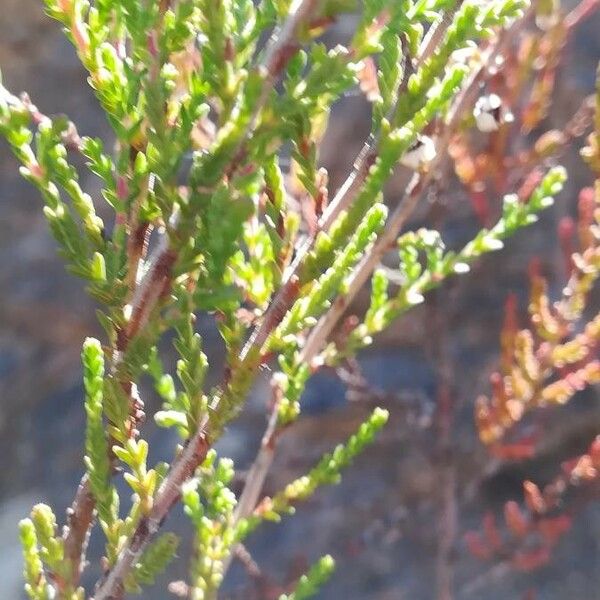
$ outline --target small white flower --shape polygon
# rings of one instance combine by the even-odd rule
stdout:
[[[543,31],[547,31],[556,25],[558,21],[558,17],[556,13],[551,12],[550,14],[536,14],[535,21],[536,25],[539,29]]]
[[[286,390],[288,386],[288,376],[281,372],[277,372],[272,375],[272,384],[278,388],[282,390]]]
[[[491,94],[480,97],[476,103],[473,112],[477,127],[482,132],[487,133],[497,131],[500,125],[508,122],[512,122],[513,118],[512,114],[503,108],[501,98],[496,94]]]
[[[124,305],[123,310],[123,315],[126,321],[129,321],[131,318],[133,310],[133,306],[129,303]]]
[[[454,265],[454,272],[457,274],[462,274],[467,273],[471,270],[468,264],[463,262],[459,262]]]
[[[480,58],[480,54],[479,47],[474,42],[469,42],[466,46],[456,50],[451,54],[451,60],[456,64],[461,64],[468,65],[472,60]]]
[[[413,170],[417,170],[423,166],[431,162],[436,157],[436,151],[435,144],[432,138],[424,135],[419,135],[416,140],[408,149],[399,161],[404,166]]]

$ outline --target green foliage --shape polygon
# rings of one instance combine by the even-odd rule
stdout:
[[[58,535],[56,519],[54,514],[50,507],[44,504],[39,504],[33,507],[29,519],[22,520],[19,525],[25,565],[24,575],[26,584],[24,589],[32,600],[49,600],[54,597],[53,589],[60,588],[60,597],[66,600],[80,600],[84,599],[82,587],[75,589],[69,581],[70,563],[66,560],[64,539]]]
[[[310,569],[307,573],[300,578],[294,591],[290,594],[281,595],[279,600],[302,600],[314,596],[322,586],[330,577],[335,567],[335,561],[329,554],[320,558]]]
[[[84,460],[92,491],[96,501],[96,507],[100,521],[104,529],[110,527],[116,519],[116,515],[118,499],[115,489],[111,482],[111,468],[108,451],[108,445],[103,418],[104,355],[100,343],[91,337],[84,341],[82,354],[84,387],[86,392],[85,405],[87,419],[86,424],[86,438],[85,443],[86,455]]]
[[[19,523],[20,539],[23,550],[24,564],[24,568],[25,590],[31,600],[47,600],[49,596],[46,582],[43,571],[43,567],[38,548],[38,542],[34,525],[30,519],[24,519]]]
[[[286,337],[316,323],[316,319],[329,307],[331,298],[343,292],[343,286],[344,278],[349,275],[352,269],[376,238],[377,234],[383,227],[387,214],[387,208],[379,203],[371,207],[346,246],[337,255],[333,263],[314,283],[309,292],[295,303],[275,333],[275,338],[281,338],[284,342]],[[292,343],[296,339],[292,337]]]
[[[373,442],[375,436],[388,420],[389,412],[378,407],[372,413],[368,419],[362,423],[356,433],[349,438],[345,444],[340,444],[330,453],[325,454],[314,468],[306,475],[294,480],[272,498],[265,498],[252,516],[238,524],[237,539],[242,539],[258,526],[262,520],[279,521],[284,514],[293,514],[295,504],[311,497],[319,486],[338,484],[341,479],[341,471],[350,465],[355,458],[362,452],[365,446]]]
[[[142,586],[154,584],[156,577],[164,571],[175,556],[179,543],[177,536],[172,533],[165,533],[160,536],[147,547],[142,556],[128,576],[125,583],[125,588],[128,593],[142,593],[143,589]]]
[[[64,559],[63,547],[60,539],[56,538],[57,530],[56,518],[49,506],[42,504],[38,504],[32,510],[31,517],[35,530],[40,549],[40,555],[43,563],[47,565],[54,571],[57,569],[61,571],[61,564]]]
[[[223,579],[224,564],[235,541],[233,525],[236,502],[235,496],[228,486],[234,475],[233,462],[228,459],[217,459],[216,452],[212,449],[198,471],[197,478],[187,482],[182,491],[182,499],[187,516],[191,519],[196,531],[196,540],[191,567],[191,586],[190,597],[196,600],[203,600],[214,597]]]
[[[364,184],[348,211],[342,212],[329,233],[321,232],[316,241],[314,253],[309,257],[304,266],[302,280],[305,284],[328,266],[334,260],[335,254],[345,247],[350,236],[357,228],[365,214],[374,203],[378,201],[381,191],[402,156],[416,140],[419,133],[439,112],[443,112],[459,88],[466,75],[465,69],[461,66],[454,66],[440,83],[436,85],[434,90],[426,90],[422,92],[424,106],[414,113],[412,121],[392,129],[392,124],[386,121],[382,125],[379,153],[369,172]]]
[[[130,472],[124,472],[124,478],[136,495],[140,503],[140,507],[143,514],[148,514],[152,508],[153,498],[157,483],[157,472],[153,469],[148,470],[146,464],[148,449],[148,443],[144,440],[138,440],[129,439],[124,447],[113,446],[113,451],[117,457],[130,468]]]
[[[552,205],[554,197],[561,191],[566,179],[566,172],[561,166],[550,170],[526,202],[521,201],[514,195],[504,196],[502,216],[491,229],[482,229],[460,252],[447,251],[438,231],[423,229],[405,234],[398,239],[398,244],[400,263],[395,280],[399,287],[393,295],[389,291],[389,277],[383,269],[376,272],[372,281],[371,301],[362,324],[355,328],[343,348],[330,347],[327,359],[336,362],[358,349],[371,343],[373,335],[387,328],[392,321],[412,307],[422,303],[426,292],[440,285],[448,276],[467,273],[472,262],[484,254],[502,249],[504,240],[522,228],[537,221],[538,213]]]

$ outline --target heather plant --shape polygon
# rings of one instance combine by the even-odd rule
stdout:
[[[564,258],[567,279],[559,297],[553,300],[548,290],[548,283],[535,260],[530,267],[531,290],[528,304],[529,326],[520,329],[516,295],[509,295],[506,304],[506,315],[501,334],[501,370],[491,375],[492,395],[478,397],[475,408],[475,418],[480,438],[494,456],[504,460],[519,460],[535,457],[537,438],[521,426],[531,415],[549,408],[568,404],[577,393],[600,382],[600,362],[598,358],[598,343],[600,339],[600,318],[591,301],[600,272],[600,85],[597,84],[596,107],[592,117],[594,127],[581,154],[595,176],[594,186],[584,188],[579,192],[577,221],[567,216],[560,221],[558,235]],[[600,436],[596,436],[583,454],[571,457],[561,465],[560,472],[548,483],[541,487],[531,480],[524,481],[524,508],[513,499],[505,503],[503,519],[506,531],[501,531],[492,511],[485,514],[482,531],[468,531],[466,539],[470,552],[480,560],[503,562],[520,571],[531,571],[547,564],[552,559],[552,552],[564,534],[570,530],[578,506],[594,499],[600,475]]]
[[[301,396],[309,378],[321,368],[345,362],[449,276],[466,274],[480,255],[500,249],[513,233],[532,224],[561,189],[567,175],[544,154],[538,165],[545,171],[524,194],[520,178],[503,196],[501,213],[459,250],[447,250],[440,233],[432,228],[402,231],[443,159],[451,138],[474,128],[484,135],[511,122],[494,99],[479,100],[481,85],[502,66],[502,54],[534,12],[521,0],[479,2],[435,0],[315,0],[95,0],[46,0],[47,13],[61,24],[76,51],[114,135],[114,144],[87,137],[67,117],[43,115],[27,95],[16,96],[0,86],[0,128],[21,164],[21,174],[41,192],[47,222],[70,272],[82,278],[96,303],[105,338],[84,340],[82,354],[86,420],[84,474],[62,528],[51,508],[40,503],[20,525],[27,593],[31,599],[110,599],[144,591],[177,554],[178,538],[166,530],[170,511],[180,502],[195,534],[188,580],[170,585],[173,593],[195,600],[216,598],[234,552],[264,521],[277,521],[323,486],[332,484],[386,423],[388,411],[377,407],[354,435],[321,458],[311,470],[268,498],[261,491],[280,437],[301,415]],[[332,108],[345,94],[360,87],[372,107],[372,130],[343,185],[334,194],[318,155]],[[239,415],[262,367],[273,368],[267,429],[239,498],[230,489],[235,466],[213,448],[229,423]],[[151,418],[180,437],[169,463],[148,464],[148,445],[143,432],[146,415],[138,384],[148,376],[164,405]],[[205,385],[209,364],[196,323],[198,314],[211,315],[225,344],[227,364],[216,387]],[[280,598],[309,598],[333,572],[333,558],[323,557]],[[102,578],[87,593],[80,584],[92,527],[103,533]],[[345,13],[354,14],[354,31],[345,45],[327,46],[327,33]],[[101,180],[102,195],[95,199],[81,187],[73,155],[83,155],[87,169]],[[397,168],[413,172],[401,198],[385,198],[385,185]],[[361,318],[344,320],[346,310],[362,287],[370,282],[370,303]],[[558,35],[558,5],[540,2],[536,18]],[[173,374],[166,367],[159,342],[172,335],[178,360]],[[129,488],[131,507],[118,491],[119,477]],[[98,216],[102,202],[112,211],[108,224]],[[393,268],[380,264],[394,254]]]

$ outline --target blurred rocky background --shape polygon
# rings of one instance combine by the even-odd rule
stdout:
[[[574,213],[576,191],[591,180],[575,149],[564,160],[571,178],[555,209],[534,226],[513,239],[506,250],[482,260],[471,274],[448,283],[419,310],[411,312],[358,360],[369,386],[347,394],[345,386],[334,373],[321,373],[310,385],[304,399],[306,417],[283,438],[282,448],[266,489],[270,493],[307,469],[324,452],[348,435],[376,402],[390,409],[393,417],[378,442],[347,471],[341,486],[322,490],[291,519],[260,529],[247,546],[268,580],[259,587],[250,586],[241,565],[235,564],[222,597],[269,599],[269,582],[295,576],[322,554],[331,552],[339,566],[319,599],[414,600],[434,598],[439,568],[439,504],[450,461],[455,483],[459,530],[442,559],[454,576],[455,598],[582,600],[597,598],[600,582],[600,507],[588,503],[546,567],[528,575],[482,563],[468,554],[462,536],[466,530],[478,527],[485,509],[500,510],[506,499],[521,499],[523,478],[547,483],[558,470],[560,461],[584,450],[600,427],[600,399],[594,390],[581,395],[568,410],[553,410],[543,416],[545,442],[537,460],[504,464],[492,461],[477,441],[473,421],[473,400],[488,389],[488,375],[496,367],[503,301],[510,290],[516,291],[524,315],[528,288],[527,266],[531,256],[541,256],[543,271],[559,292],[564,273],[554,231],[559,217]],[[47,229],[36,192],[19,178],[15,164],[4,142],[0,145],[0,598],[21,598],[21,561],[15,526],[37,500],[51,503],[62,516],[82,472],[81,458],[84,422],[79,355],[84,336],[101,334],[81,282],[65,273]],[[43,15],[42,0],[0,0],[0,65],[6,86],[15,92],[26,90],[45,114],[68,113],[83,134],[110,139],[107,125],[86,82],[85,75],[59,26]],[[600,19],[598,15],[585,22],[567,48],[548,125],[562,124],[583,96],[591,92],[600,51]],[[337,108],[322,156],[335,184],[340,182],[369,126],[362,98],[350,96]],[[241,473],[250,464],[264,426],[264,405],[269,396],[266,381],[261,381],[245,413],[220,443],[220,451],[234,458]],[[443,222],[444,234],[451,248],[465,240],[478,227],[467,199],[451,193],[432,214]],[[441,382],[448,382],[456,409],[451,457],[437,446],[433,416]],[[169,456],[175,441],[148,423],[145,430],[157,459]],[[186,576],[184,561],[143,598],[163,599],[166,580]],[[216,365],[220,352],[218,337],[208,318],[201,325]],[[175,512],[165,527],[185,532],[183,515]],[[402,191],[401,179],[390,185],[390,200]],[[98,576],[97,561],[88,568],[87,584]],[[158,404],[147,389],[146,398],[150,411]],[[83,186],[93,191],[97,183],[91,178]],[[92,551],[99,554],[98,540],[92,539]],[[426,198],[421,218],[431,209]],[[180,554],[185,555],[189,547],[184,540]]]

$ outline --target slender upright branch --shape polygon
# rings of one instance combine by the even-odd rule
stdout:
[[[344,295],[337,297],[331,307],[312,330],[300,352],[300,362],[311,363],[324,346],[331,333],[353,300],[390,248],[394,246],[401,229],[415,209],[423,191],[433,178],[441,162],[450,137],[464,114],[475,103],[480,81],[492,59],[501,51],[511,33],[506,31],[494,46],[485,53],[481,60],[480,67],[473,72],[449,112],[446,126],[436,145],[436,157],[425,173],[414,173],[403,196],[390,216],[386,228],[370,251],[359,264],[354,272]],[[248,473],[247,482],[242,492],[236,514],[237,518],[248,516],[257,504],[268,472],[273,462],[277,428],[273,425],[277,420],[277,404],[271,407],[267,428],[257,455]],[[369,156],[374,159],[372,144],[374,140],[370,139],[365,144],[352,170],[322,218],[320,229],[326,231],[338,214],[350,204],[363,183],[368,172]],[[453,16],[462,2],[458,2],[453,8],[451,15],[443,20],[432,30],[432,34],[424,40],[417,65],[422,64],[433,52],[452,21]],[[309,238],[299,251],[296,260],[291,268],[291,273],[297,273],[303,257],[310,251],[314,239]],[[264,320],[262,332],[248,343],[262,346],[275,324],[266,325]],[[274,302],[282,302],[277,296]]]
[[[346,295],[337,297],[332,306],[312,331],[300,352],[300,361],[310,363],[319,351],[355,295],[365,282],[395,239],[400,228],[414,209],[424,187],[429,181],[429,175],[424,178],[415,174],[398,209],[392,216],[383,241],[377,243],[358,267],[358,280],[355,274]],[[279,432],[277,425],[278,403],[274,402],[271,407],[266,430],[256,457],[248,473],[245,486],[240,497],[236,513],[236,519],[247,517],[254,509],[260,497],[267,474],[274,460],[276,439]],[[316,231],[327,231],[340,213],[351,204],[364,183],[370,166],[375,159],[377,138],[372,135],[365,143],[355,162],[351,171],[322,216]],[[440,22],[432,27],[432,34],[424,39],[417,59],[413,65],[408,55],[404,62],[411,62],[407,67],[402,86],[406,85],[411,72],[419,68],[433,53],[443,37],[463,0],[459,0]],[[255,337],[250,339],[248,345],[261,347],[276,324],[269,320],[270,307]],[[310,236],[298,252],[287,277],[296,276],[306,255],[311,249],[317,236]],[[278,314],[282,303],[281,292],[271,306],[277,305]],[[468,104],[462,100],[464,92],[459,99],[461,114]],[[294,302],[291,297],[288,307]],[[227,561],[225,569],[230,565]]]
[[[450,138],[464,112],[474,104],[479,87],[479,82],[492,58],[496,56],[498,50],[505,42],[505,36],[501,36],[496,44],[496,48],[487,52],[482,58],[480,67],[472,73],[465,86],[448,113],[447,123],[436,143],[436,155],[432,162],[427,165],[427,170],[413,175],[403,195],[388,219],[386,227],[373,246],[356,268],[348,284],[344,296],[339,296],[311,331],[301,351],[301,360],[311,362],[321,350],[340,319],[388,251],[393,248],[402,228],[417,207],[422,192],[433,179],[445,156],[445,152]]]
[[[170,510],[180,497],[182,484],[193,475],[197,467],[204,459],[211,445],[207,431],[209,422],[206,416],[192,437],[175,460],[167,476],[158,490],[151,514],[141,519],[130,539],[120,553],[116,563],[104,579],[99,582],[94,594],[94,600],[109,600],[117,597],[122,589],[125,577],[138,560],[150,540],[156,533]],[[296,0],[292,8],[291,13],[280,31],[276,32],[268,45],[263,63],[258,69],[268,74],[263,79],[263,88],[260,98],[253,111],[253,116],[240,145],[251,135],[256,124],[257,117],[268,97],[268,93],[287,62],[299,47],[296,40],[300,27],[309,20],[317,4],[317,0]],[[134,314],[142,315],[137,319],[142,322],[142,316],[147,313],[143,299],[160,297],[152,292],[153,286],[150,282],[160,279],[160,265],[170,253],[168,244],[163,243],[161,251],[153,260],[154,268],[150,270],[139,288],[151,291],[139,293],[141,307],[134,305]]]
[[[257,327],[242,350],[241,359],[245,359],[255,348],[261,348],[296,299],[293,289],[298,279],[304,260],[313,248],[319,232],[329,230],[338,216],[352,204],[365,182],[371,167],[377,159],[377,148],[380,133],[376,132],[371,134],[364,143],[355,160],[352,169],[322,214],[313,233],[307,237],[303,244],[297,251],[293,261],[284,274],[282,285],[266,311]],[[459,0],[444,16],[440,22],[432,26],[432,35],[427,37],[421,46],[421,51],[413,64],[410,56],[406,53],[404,58],[405,72],[401,85],[406,86],[411,73],[420,67],[432,55],[451,23],[453,18],[463,1]],[[395,106],[391,110],[392,115],[395,110]]]
[[[438,506],[437,529],[437,549],[435,573],[436,583],[436,600],[452,600],[454,583],[453,552],[455,546],[458,529],[456,470],[457,465],[456,460],[454,433],[455,414],[457,409],[456,402],[452,360],[448,343],[448,331],[447,324],[450,320],[446,299],[442,301],[439,293],[434,293],[429,306],[428,325],[425,332],[426,337],[425,345],[433,363],[436,367],[437,389],[435,423],[435,463],[438,471],[439,481],[437,502]]]
[[[92,494],[87,474],[85,475],[78,486],[76,494],[71,506],[67,511],[67,522],[64,528],[63,534],[65,557],[71,564],[72,581],[75,585],[79,581],[84,565],[84,559],[91,528],[95,515],[95,500]]]

